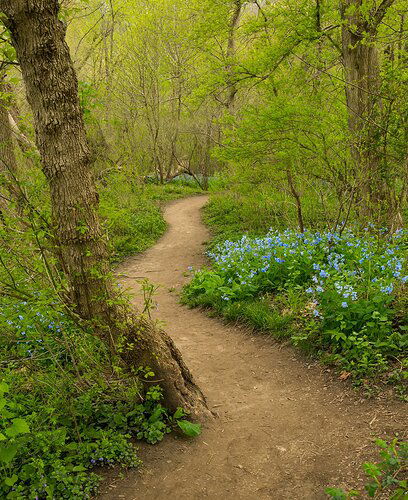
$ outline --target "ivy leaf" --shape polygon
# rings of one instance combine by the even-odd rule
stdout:
[[[24,419],[18,418],[14,418],[10,427],[5,430],[6,434],[10,437],[15,437],[21,434],[25,434],[30,432],[30,429],[27,423]]]
[[[0,447],[0,462],[2,462],[6,464],[9,464],[13,459],[16,454],[18,449],[18,445],[16,443],[8,446]]]
[[[173,416],[173,418],[176,420],[182,418],[185,414],[184,410],[180,407],[179,406]]]
[[[199,424],[195,424],[186,420],[178,420],[177,423],[183,433],[190,437],[194,437],[198,436],[201,432],[201,425]]]
[[[13,476],[5,478],[4,482],[6,485],[11,487],[12,486],[15,484],[18,478],[19,477],[15,474],[13,474]]]
[[[4,382],[0,382],[0,394],[5,394],[3,393],[9,392],[9,388],[8,384]]]

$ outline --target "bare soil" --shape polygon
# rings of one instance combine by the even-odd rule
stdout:
[[[123,283],[135,292],[135,305],[140,304],[139,280],[145,276],[160,286],[156,296],[158,307],[153,316],[162,320],[177,344],[208,400],[209,407],[219,415],[213,421],[205,423],[201,436],[193,440],[172,434],[157,446],[141,445],[140,455],[145,464],[141,469],[127,472],[123,479],[111,478],[100,496],[100,500],[207,499],[323,499],[325,486],[357,486],[362,482],[361,463],[376,454],[372,441],[376,437],[391,437],[398,433],[401,437],[407,430],[407,406],[386,396],[369,401],[345,383],[338,380],[323,367],[304,358],[291,347],[278,344],[266,335],[252,335],[244,328],[224,324],[221,320],[210,317],[200,310],[191,310],[179,304],[179,291],[188,278],[186,272],[189,266],[199,267],[206,264],[203,245],[210,237],[200,218],[200,210],[207,201],[205,195],[174,202],[167,206],[164,214],[170,228],[159,242],[143,255],[128,259],[120,268]]]

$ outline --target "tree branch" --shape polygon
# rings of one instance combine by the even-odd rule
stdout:
[[[373,17],[373,27],[376,28],[378,27],[385,15],[388,9],[395,1],[396,0],[382,0],[381,4],[380,4],[375,13]]]

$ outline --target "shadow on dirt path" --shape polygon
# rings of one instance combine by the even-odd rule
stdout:
[[[207,317],[202,311],[186,309],[178,303],[178,292],[188,278],[184,276],[189,266],[199,267],[205,264],[203,243],[210,237],[200,218],[200,211],[208,197],[200,196],[173,202],[167,206],[164,214],[170,228],[159,242],[143,255],[128,259],[119,270],[124,276],[121,281],[132,290],[138,291],[138,280],[144,276],[160,286],[157,296],[158,308],[154,315],[165,323],[165,327],[174,339],[208,400],[209,405],[220,416],[207,426],[200,437],[192,440],[170,435],[160,446],[143,445],[140,454],[146,465],[139,470],[128,472],[124,479],[111,481],[100,495],[100,500],[124,499],[129,500],[178,499],[246,499],[325,499],[324,488],[329,485],[340,486],[361,479],[360,464],[372,451],[372,438],[405,431],[408,413],[402,403],[385,400],[367,401],[334,379],[317,364],[308,364],[291,347],[283,347],[266,336],[249,335],[243,328],[223,324],[220,320]],[[135,305],[140,300],[135,295]]]

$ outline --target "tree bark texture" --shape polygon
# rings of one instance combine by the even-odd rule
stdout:
[[[162,379],[166,404],[172,409],[182,406],[194,414],[205,412],[205,400],[184,363],[178,350],[168,335],[154,326],[147,320],[132,313],[127,302],[123,304],[118,298],[114,281],[110,276],[107,241],[98,216],[98,196],[91,172],[91,158],[78,98],[77,80],[65,38],[65,26],[58,18],[58,2],[54,0],[0,0],[0,9],[6,16],[6,23],[11,32],[26,88],[27,98],[33,112],[36,132],[36,143],[41,156],[43,170],[50,186],[53,222],[56,241],[61,251],[57,252],[62,269],[66,270],[70,288],[70,301],[75,305],[76,313],[92,325],[95,333],[108,343],[113,351],[119,353],[129,367],[136,369],[140,366],[149,367],[155,372],[155,379]]]
[[[351,152],[354,163],[356,177],[359,184],[363,211],[364,215],[372,215],[385,200],[385,188],[386,174],[382,171],[381,136],[381,128],[378,123],[381,119],[380,78],[380,66],[378,50],[375,44],[375,35],[388,6],[392,4],[392,0],[383,1],[377,11],[372,13],[368,20],[363,15],[361,11],[363,0],[342,0],[341,7],[343,23],[342,28],[342,50],[346,84],[345,89],[348,112],[348,121],[351,140]]]
[[[234,80],[234,64],[233,60],[236,52],[236,32],[238,25],[242,7],[242,0],[233,0],[233,10],[229,26],[226,55],[227,61],[227,65],[226,69],[227,75],[227,83],[228,87],[226,103],[227,110],[233,110],[235,99],[238,89],[235,81]]]

